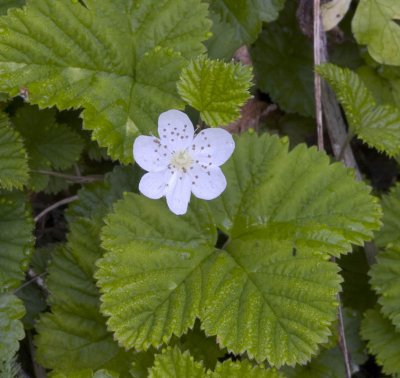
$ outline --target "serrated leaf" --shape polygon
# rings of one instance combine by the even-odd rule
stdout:
[[[0,191],[0,286],[0,292],[9,290],[17,287],[24,277],[24,271],[28,268],[29,260],[33,247],[33,223],[26,197],[23,193],[17,192],[10,193]]]
[[[28,164],[31,171],[29,186],[36,191],[44,190],[50,179],[44,174],[36,172],[39,170],[65,169],[70,167],[78,160],[83,147],[83,141],[77,133],[65,125],[61,125],[56,122],[56,109],[51,109],[39,110],[37,107],[25,106],[18,110],[12,120],[16,128],[22,134],[29,158]]]
[[[396,0],[364,0],[359,3],[352,21],[352,28],[354,36],[359,44],[367,45],[368,51],[373,58],[380,63],[391,65],[400,65],[400,57],[398,53],[400,46],[400,27],[396,21],[400,19],[400,3]]]
[[[210,373],[210,377],[215,378],[240,378],[244,377],[249,378],[282,378],[285,376],[274,369],[266,369],[261,366],[254,366],[245,360],[232,362],[234,361],[227,360],[227,361],[218,364],[214,372]]]
[[[317,72],[332,86],[339,100],[344,108],[349,125],[352,131],[362,140],[379,151],[387,153],[390,157],[400,153],[400,110],[392,105],[377,105],[373,97],[367,88],[355,73],[347,69],[330,64],[325,64],[316,68]]]
[[[191,58],[203,52],[205,47],[200,42],[207,38],[210,22],[207,18],[207,5],[197,0],[154,0],[138,3],[131,0],[106,1],[85,0],[86,8],[78,1],[31,0],[23,11],[16,10],[0,20],[0,30],[8,31],[0,34],[0,48],[2,52],[0,59],[0,90],[16,95],[22,86],[28,89],[30,102],[45,107],[57,105],[58,109],[85,108],[82,114],[85,129],[93,130],[93,136],[101,146],[107,146],[110,156],[126,163],[132,161],[132,140],[140,133],[149,134],[155,127],[157,118],[162,111],[183,106],[176,92],[176,83],[186,58]]]
[[[108,252],[97,264],[99,268],[95,275],[103,293],[102,298],[102,312],[109,316],[108,325],[122,345],[128,348],[134,347],[139,350],[147,349],[150,345],[157,346],[168,341],[172,334],[179,336],[192,326],[199,311],[201,296],[200,286],[205,277],[200,265],[212,254],[216,238],[216,232],[205,206],[192,207],[192,211],[185,217],[173,217],[166,206],[133,193],[129,193],[114,206],[115,213],[109,216],[102,234],[103,246]],[[133,291],[135,296],[130,296]]]
[[[190,62],[187,67],[183,69],[177,86],[180,96],[191,106],[200,111],[201,119],[211,126],[222,126],[234,121],[240,116],[240,108],[250,97],[249,90],[251,86],[252,72],[251,68],[238,63],[225,63],[221,61],[207,59],[204,55]]]
[[[400,249],[399,245],[389,245],[384,252],[378,254],[376,263],[371,268],[370,274],[372,287],[379,295],[378,303],[382,306],[380,311],[388,318],[389,318],[396,328],[399,333],[400,331]]]
[[[2,0],[0,6],[0,15],[3,15],[7,13],[8,9],[16,7],[21,7],[25,4],[25,0]]]
[[[121,197],[124,190],[132,189],[131,184],[136,178],[131,167],[122,168],[118,166],[113,173],[107,175],[105,182],[90,185],[78,192],[80,200],[73,204],[68,211],[70,230],[66,247],[61,247],[53,257],[47,281],[47,286],[51,295],[49,299],[53,312],[41,316],[37,329],[38,335],[35,340],[38,348],[37,357],[45,367],[72,374],[76,370],[89,368],[94,370],[104,367],[120,372],[126,375],[130,367],[131,360],[130,355],[119,348],[112,335],[106,329],[105,320],[99,311],[98,292],[92,276],[94,269],[94,262],[101,256],[103,252],[100,246],[99,231],[103,223],[103,217],[109,210],[113,201]]]
[[[190,356],[189,352],[182,353],[177,347],[173,348],[164,349],[162,353],[157,355],[154,362],[154,366],[149,370],[149,378],[185,378],[189,377],[198,378],[206,378],[206,372],[201,363],[194,361],[193,357]]]
[[[15,130],[11,128],[7,115],[0,111],[0,187],[10,190],[14,188],[20,189],[28,182],[28,168],[26,152],[20,134]]]
[[[383,226],[376,235],[375,240],[377,246],[383,248],[390,243],[399,244],[400,242],[400,183],[392,187],[389,194],[383,196],[381,201],[383,210],[383,219],[382,217]]]
[[[273,101],[277,103],[284,111],[291,113],[298,113],[302,115],[314,117],[313,57],[312,42],[300,31],[295,14],[296,12],[295,2],[288,1],[285,9],[278,20],[265,26],[251,51],[257,86],[264,92],[270,95]]]
[[[364,339],[368,341],[368,349],[370,353],[376,356],[376,360],[382,367],[385,374],[400,374],[400,333],[396,331],[394,325],[380,313],[378,309],[366,311],[361,328],[361,334]]]
[[[336,297],[341,279],[336,264],[328,261],[330,254],[337,256],[350,250],[351,243],[359,244],[372,237],[372,231],[379,227],[380,208],[365,184],[356,182],[353,174],[340,163],[330,164],[327,155],[301,145],[289,153],[287,143],[276,137],[244,134],[236,140],[236,148],[232,159],[223,166],[229,184],[222,198],[209,202],[210,213],[201,201],[193,200],[187,215],[178,218],[170,213],[164,203],[129,193],[115,205],[113,214],[108,217],[102,232],[103,247],[108,251],[97,264],[99,269],[95,274],[102,293],[102,312],[109,317],[108,324],[121,344],[128,348],[145,349],[151,346],[158,347],[174,334],[179,336],[195,323],[198,316],[207,335],[217,335],[218,344],[237,354],[245,353],[260,362],[266,359],[272,365],[304,363],[318,350],[318,344],[326,342],[330,332],[330,323],[336,318]],[[215,249],[216,237],[215,224],[230,237],[223,249]]]
[[[0,293],[0,332],[1,336],[0,341],[0,363],[4,361],[10,360],[19,349],[19,340],[23,339],[25,334],[23,326],[20,320],[25,315],[25,309],[20,299],[9,293]]]

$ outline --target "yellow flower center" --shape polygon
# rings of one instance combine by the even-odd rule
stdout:
[[[185,171],[190,168],[193,163],[193,161],[192,157],[188,151],[186,150],[181,150],[183,151],[176,152],[172,155],[171,162],[172,165],[177,169],[179,169]]]

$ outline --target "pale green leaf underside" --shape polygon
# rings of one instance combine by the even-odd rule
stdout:
[[[8,289],[17,287],[24,278],[24,272],[28,267],[29,259],[33,246],[33,221],[31,217],[30,210],[27,205],[27,199],[24,194],[19,192],[9,193],[0,191],[0,286],[0,292]]]
[[[93,136],[101,146],[108,147],[110,156],[125,162],[132,162],[132,142],[139,133],[147,134],[155,128],[157,117],[161,112],[171,108],[181,108],[182,104],[176,93],[176,82],[186,59],[197,55],[205,51],[201,41],[205,39],[210,25],[207,15],[207,5],[197,0],[170,0],[138,2],[131,0],[86,0],[87,9],[77,1],[65,0],[31,0],[24,10],[11,10],[8,16],[0,19],[0,90],[16,95],[22,86],[28,88],[30,101],[43,107],[56,106],[60,109],[85,107],[83,113],[84,127],[93,131]]]
[[[131,361],[130,354],[125,353],[117,344],[110,333],[106,329],[105,320],[99,311],[99,295],[92,276],[95,268],[94,263],[102,255],[103,251],[100,246],[99,232],[103,222],[103,217],[109,210],[113,201],[121,197],[124,190],[131,190],[135,179],[135,174],[131,167],[124,168],[118,167],[111,173],[107,175],[104,183],[91,184],[78,192],[79,200],[71,205],[68,211],[69,230],[66,247],[61,249],[56,253],[49,271],[47,286],[51,294],[49,300],[53,312],[43,315],[37,327],[38,335],[35,340],[38,348],[38,358],[44,366],[65,372],[69,372],[81,369],[97,369],[101,367],[106,367],[119,372],[128,370]]]
[[[395,185],[397,186],[392,187],[390,193],[383,196],[381,202],[383,210],[383,216],[382,220],[383,226],[376,235],[375,239],[377,246],[382,247],[386,247],[389,243],[400,244],[400,185]]]
[[[206,371],[202,364],[202,363],[194,361],[193,357],[187,351],[183,353],[176,347],[174,348],[170,348],[163,350],[162,354],[156,355],[153,367],[149,371],[148,378],[188,378],[186,377],[195,378],[206,378]]]
[[[392,323],[387,319],[376,309],[366,311],[361,328],[361,334],[364,339],[368,341],[368,349],[370,353],[376,356],[376,360],[383,368],[383,372],[387,374],[400,374],[400,332],[396,331]]]
[[[370,195],[370,188],[363,183],[355,181],[353,173],[340,163],[330,164],[329,157],[313,148],[308,149],[303,143],[288,153],[288,145],[285,140],[266,135],[260,136],[248,134],[243,134],[237,141],[233,157],[222,167],[228,182],[228,189],[217,199],[210,203],[220,226],[229,234],[235,238],[239,237],[284,240],[291,240],[294,248],[299,244],[336,256],[351,250],[351,244],[363,245],[363,241],[372,239],[374,229],[379,229],[381,212],[377,199]]]
[[[7,115],[4,113],[0,112],[0,187],[9,190],[13,188],[21,189],[28,182],[28,166],[26,153],[21,136],[17,131],[11,128]]]
[[[251,51],[257,85],[264,92],[269,94],[273,100],[285,111],[291,113],[298,113],[302,115],[314,117],[313,62],[312,43],[301,31],[298,26],[298,22],[295,15],[297,9],[294,1],[288,1],[288,4],[278,20],[265,26]]]
[[[25,335],[23,325],[20,319],[25,315],[25,309],[21,300],[12,294],[8,293],[0,293],[0,332],[1,336],[0,341],[0,365],[1,362],[10,360],[19,349],[19,340],[23,339]]]
[[[352,21],[352,29],[356,39],[359,44],[367,45],[368,51],[375,60],[383,64],[400,66],[400,27],[396,20],[400,20],[400,3],[396,0],[362,0],[359,4],[356,12]]]
[[[40,110],[35,106],[26,106],[19,108],[13,117],[12,121],[16,129],[22,135],[29,159],[28,164],[31,171],[28,185],[35,191],[40,191],[46,188],[49,183],[49,177],[42,173],[36,172],[41,170],[44,171],[64,169],[71,167],[79,158],[83,148],[83,141],[79,135],[73,130],[65,125],[61,125],[56,122],[56,109],[48,109]]]
[[[192,61],[187,67],[183,69],[177,86],[180,96],[191,106],[200,111],[200,115],[203,121],[210,126],[222,126],[234,121],[239,117],[240,111],[240,106],[244,104],[250,97],[249,88],[251,87],[252,71],[249,66],[244,66],[239,63],[225,63],[221,61],[208,59],[203,56]]]
[[[377,262],[372,267],[370,272],[372,288],[380,295],[378,301],[382,307],[381,310],[384,315],[389,318],[396,327],[398,332],[400,332],[400,247],[397,245],[389,245],[385,252],[380,252],[377,257]]]
[[[400,111],[397,107],[390,105],[377,105],[372,95],[365,85],[360,79],[357,74],[347,69],[330,64],[326,64],[317,67],[317,71],[332,87],[345,110],[347,120],[351,129],[358,137],[369,145],[382,152],[386,153],[390,156],[394,156],[400,153]]]

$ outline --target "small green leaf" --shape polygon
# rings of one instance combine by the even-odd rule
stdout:
[[[389,243],[400,244],[400,183],[392,187],[389,194],[383,196],[381,201],[383,210],[383,226],[380,231],[376,235],[375,241],[378,247],[385,248]]]
[[[24,106],[18,110],[12,120],[16,128],[22,134],[29,158],[29,167],[31,171],[31,175],[29,185],[36,191],[44,190],[49,181],[49,177],[41,173],[35,172],[39,170],[65,169],[71,166],[78,160],[83,147],[83,141],[77,133],[65,125],[56,124],[56,109],[50,109],[40,110],[36,107],[28,106]]]
[[[23,10],[13,10],[0,20],[0,90],[16,96],[22,87],[28,89],[30,102],[45,107],[56,106],[60,109],[83,108],[82,116],[85,128],[93,131],[92,137],[103,147],[108,147],[109,155],[126,163],[132,162],[132,145],[135,137],[141,133],[148,134],[155,129],[157,119],[160,113],[172,108],[180,108],[184,105],[177,95],[176,84],[179,74],[187,59],[201,54],[205,49],[201,42],[207,38],[211,22],[207,18],[207,5],[198,0],[153,0],[138,2],[131,0],[101,1],[87,0],[83,2],[67,0],[31,0]]]
[[[295,15],[296,11],[295,2],[289,0],[285,9],[278,20],[265,26],[260,36],[255,43],[251,51],[257,85],[264,92],[270,95],[273,100],[284,110],[291,113],[298,113],[302,115],[314,117],[313,54],[311,41],[301,32]]]
[[[368,51],[374,59],[380,63],[390,65],[400,65],[400,57],[399,53],[400,47],[400,27],[395,20],[400,20],[400,3],[396,0],[361,0],[352,21],[352,29],[356,39],[359,44],[367,45]]]
[[[8,293],[2,293],[0,296],[0,332],[1,336],[0,341],[0,363],[4,361],[10,360],[19,349],[19,340],[23,339],[25,335],[23,326],[20,320],[25,315],[25,309],[22,303],[22,301],[12,294]]]
[[[371,284],[374,290],[380,295],[378,301],[381,306],[381,312],[395,325],[398,332],[400,332],[400,245],[389,245],[384,252],[380,252],[377,257],[377,262],[371,268],[370,274],[371,278]]]
[[[316,68],[317,72],[331,85],[344,108],[349,125],[353,132],[362,140],[379,151],[385,152],[390,156],[394,156],[400,153],[400,110],[392,105],[377,105],[372,95],[364,84],[355,73],[347,69],[330,64],[325,64]]]
[[[59,373],[61,372],[50,373],[47,377],[54,378],[119,378],[120,376],[118,373],[103,369],[93,372],[94,371],[90,369],[87,369],[83,370],[69,372],[65,372]]]
[[[11,128],[7,115],[0,111],[0,187],[10,190],[14,188],[20,189],[28,182],[28,166],[26,153],[21,136],[17,131]]]
[[[285,376],[274,369],[266,369],[261,366],[254,366],[245,360],[232,362],[234,361],[227,360],[227,361],[218,364],[214,372],[209,375],[212,378],[272,378],[282,378]]]
[[[370,353],[376,356],[376,360],[383,368],[383,372],[387,374],[400,374],[400,332],[396,331],[394,325],[380,313],[378,309],[366,311],[361,328],[361,334],[364,339],[368,341],[367,347]]]
[[[33,224],[26,196],[22,193],[18,192],[10,193],[0,191],[0,217],[1,221],[0,226],[0,292],[8,290],[17,287],[24,277],[24,273],[28,268],[30,256],[33,248]]]
[[[164,349],[162,353],[157,355],[154,362],[154,366],[149,370],[149,378],[206,378],[206,371],[201,363],[194,361],[193,357],[190,356],[189,352],[182,353],[177,347],[173,348]]]
[[[249,66],[245,66],[239,63],[225,63],[221,61],[208,59],[203,55],[190,63],[187,67],[182,70],[180,80],[177,85],[179,94],[191,106],[200,111],[201,118],[210,126],[217,126],[226,125],[239,117],[240,113],[240,106],[244,104],[250,97],[249,88],[251,87],[252,71]]]

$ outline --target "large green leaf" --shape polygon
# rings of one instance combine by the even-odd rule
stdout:
[[[366,185],[355,181],[353,173],[345,168],[341,163],[329,164],[329,159],[325,154],[301,145],[288,154],[287,142],[276,137],[245,134],[236,140],[236,149],[232,159],[223,166],[228,183],[226,191],[220,198],[209,203],[209,209],[198,200],[192,200],[188,214],[179,218],[169,212],[164,202],[151,200],[130,192],[114,206],[114,213],[108,217],[102,233],[103,245],[107,252],[97,264],[99,269],[95,274],[102,293],[102,312],[109,317],[108,325],[123,346],[141,350],[167,342],[173,334],[180,335],[193,326],[196,316],[200,319],[207,335],[216,335],[219,345],[239,354],[245,352],[258,361],[268,360],[271,365],[305,363],[318,349],[318,344],[326,342],[331,331],[329,326],[336,316],[336,297],[341,279],[336,264],[329,261],[330,256],[350,251],[351,243],[360,244],[372,237],[372,231],[379,227],[380,208]],[[215,249],[216,237],[215,224],[229,236],[228,242],[220,249]]]
[[[136,176],[131,167],[123,168],[117,167],[112,174],[107,175],[105,182],[92,184],[77,193],[80,198],[68,211],[68,217],[70,230],[66,247],[62,247],[54,254],[49,271],[47,286],[51,294],[49,301],[53,313],[47,313],[42,316],[37,327],[38,335],[35,340],[38,348],[38,360],[46,367],[73,374],[73,371],[81,369],[98,369],[104,367],[120,372],[126,375],[130,367],[130,355],[124,352],[113,339],[112,335],[107,331],[104,318],[99,311],[98,291],[93,279],[94,263],[103,253],[100,244],[99,232],[103,223],[103,217],[109,210],[113,201],[121,197],[123,191],[133,189]]]
[[[190,356],[189,352],[182,353],[177,347],[173,348],[170,348],[163,350],[162,354],[157,354],[153,366],[149,371],[149,378],[185,378],[189,377],[198,378],[206,378],[206,373],[205,369],[201,363],[194,361],[193,357]]]
[[[364,339],[368,341],[368,349],[371,354],[375,355],[377,361],[383,368],[383,372],[387,374],[400,374],[400,332],[396,331],[394,325],[380,313],[378,309],[373,310],[368,310],[365,314],[361,329],[361,334]]]
[[[28,167],[26,154],[20,134],[10,127],[10,123],[6,114],[0,111],[0,187],[7,189],[17,188],[20,189],[28,182]]]
[[[361,139],[369,145],[376,148],[378,150],[386,153],[390,156],[394,156],[400,153],[400,109],[391,105],[377,105],[372,95],[357,74],[347,69],[330,64],[325,64],[316,68],[317,72],[331,85],[344,108],[349,125],[352,131]]]
[[[400,20],[400,3],[396,0],[362,0],[359,4],[352,22],[352,29],[357,42],[368,46],[368,51],[375,60],[381,63],[391,65],[400,65],[400,57],[399,53],[400,47],[400,25],[395,21]]]
[[[16,288],[23,279],[25,270],[28,268],[29,260],[33,246],[33,222],[27,202],[27,198],[24,194],[19,192],[9,193],[0,191],[0,292],[8,290],[12,288]]]
[[[18,299],[15,295],[8,293],[0,293],[0,332],[1,336],[0,341],[0,364],[11,359],[19,348],[19,340],[23,339],[25,334],[23,326],[20,320],[25,315],[25,309],[20,299]]]
[[[285,376],[281,373],[280,373],[274,369],[266,369],[261,366],[254,366],[246,360],[233,362],[233,361],[228,360],[223,363],[219,363],[216,368],[214,372],[210,374],[210,378],[244,378],[242,377],[251,378],[282,378]]]
[[[377,259],[377,263],[373,265],[370,272],[371,278],[371,283],[374,290],[380,295],[378,301],[382,307],[381,310],[384,315],[390,319],[400,333],[400,245],[389,245],[385,251],[378,254]]]
[[[263,30],[251,51],[257,85],[264,92],[269,94],[273,100],[285,111],[298,113],[307,116],[314,116],[313,67],[313,53],[311,41],[300,31],[295,14],[296,9],[295,2],[290,1],[278,21],[268,24]]]
[[[251,87],[252,71],[249,66],[245,66],[239,63],[226,63],[216,60],[210,60],[203,56],[201,56],[190,63],[187,67],[183,69],[178,84],[178,91],[182,98],[191,106],[200,111],[201,118],[210,126],[219,126],[226,125],[240,117],[240,108],[250,97],[249,88]]]
[[[383,196],[381,201],[383,210],[383,220],[382,218],[383,225],[382,229],[377,233],[375,240],[378,247],[385,247],[390,243],[399,244],[400,240],[400,185],[398,184],[392,187],[389,194]]]
[[[40,170],[64,169],[71,166],[78,160],[83,147],[83,142],[78,134],[70,128],[65,125],[61,125],[56,122],[56,109],[50,109],[40,110],[36,107],[24,106],[18,110],[12,120],[18,132],[22,135],[29,158],[28,164],[31,171],[29,186],[36,191],[44,190],[49,181],[49,177],[36,171]]]
[[[140,133],[148,134],[154,128],[159,114],[167,109],[183,107],[177,95],[175,84],[185,60],[204,52],[204,47],[201,43],[206,37],[211,22],[207,18],[207,5],[197,0],[169,0],[137,2],[132,0],[85,0],[85,8],[79,1],[63,0],[30,0],[25,10],[14,10],[0,20],[0,75],[0,90],[16,95],[22,86],[28,89],[30,101],[43,107],[56,105],[60,109],[85,108],[82,114],[85,129],[93,130],[93,136],[101,146],[107,146],[111,156],[125,162],[132,161],[132,140]]]

